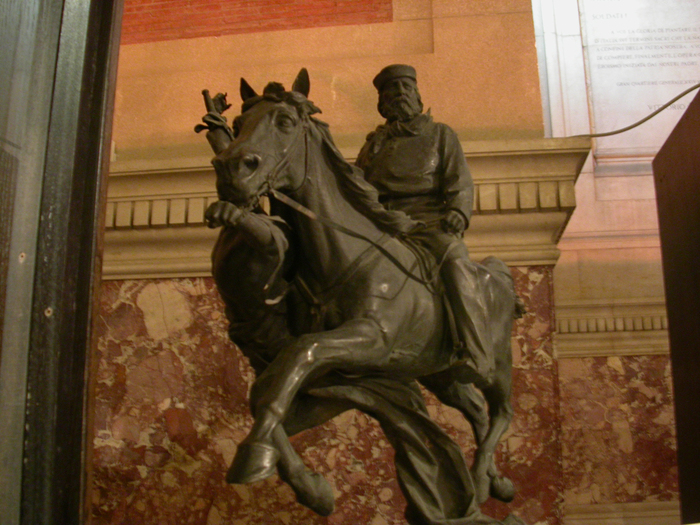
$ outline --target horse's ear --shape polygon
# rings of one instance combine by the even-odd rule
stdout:
[[[258,96],[254,89],[252,88],[244,78],[241,78],[240,87],[240,93],[241,97],[244,102],[249,99]]]
[[[308,72],[306,68],[302,68],[298,74],[292,86],[292,90],[302,94],[307,98],[310,90],[310,82]]]

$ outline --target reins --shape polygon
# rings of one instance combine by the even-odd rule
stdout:
[[[403,273],[409,278],[429,288],[434,284],[435,276],[428,280],[423,279],[415,275],[412,271],[408,269],[391,253],[379,243],[366,236],[344,226],[329,219],[319,216],[314,212],[286,195],[270,187],[269,192],[274,198],[283,203],[297,212],[329,228],[334,229],[348,236],[362,240],[368,243],[375,248],[399,269]]]

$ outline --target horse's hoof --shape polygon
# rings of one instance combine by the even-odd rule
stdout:
[[[514,498],[516,492],[514,485],[510,479],[506,477],[495,477],[491,479],[490,490],[490,495],[494,498],[506,503],[511,502]]]
[[[250,442],[252,443],[241,443],[226,476],[227,483],[236,484],[252,483],[263,480],[273,475],[276,471],[276,466],[281,454],[275,447],[261,443]]]
[[[294,491],[298,502],[322,516],[328,516],[333,512],[335,503],[333,491],[330,485],[324,477],[317,473],[314,473],[308,470],[304,470],[299,476],[291,476],[287,481]]]
[[[503,520],[503,525],[527,525],[523,520],[516,516],[512,514],[508,516]]]

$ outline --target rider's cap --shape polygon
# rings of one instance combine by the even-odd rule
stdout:
[[[405,77],[410,78],[415,82],[416,80],[416,71],[411,65],[398,64],[394,64],[388,66],[381,70],[379,74],[374,78],[373,83],[377,90],[380,91],[385,83],[393,79]]]

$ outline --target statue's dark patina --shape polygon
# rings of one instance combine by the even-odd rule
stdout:
[[[219,199],[205,213],[211,227],[223,226],[212,256],[214,277],[227,307],[231,338],[250,360],[258,376],[250,395],[255,424],[239,447],[226,479],[233,484],[261,480],[277,472],[294,489],[299,502],[326,516],[333,510],[333,493],[324,478],[308,470],[289,443],[288,436],[322,423],[347,409],[356,408],[376,417],[396,451],[397,478],[408,503],[405,516],[412,525],[467,525],[523,523],[512,515],[502,522],[482,514],[478,507],[490,495],[507,501],[513,497],[512,483],[499,475],[492,460],[495,447],[510,420],[511,353],[510,336],[514,316],[519,310],[510,274],[504,263],[492,257],[479,264],[470,263],[488,322],[484,328],[494,371],[483,378],[468,350],[456,349],[458,337],[439,277],[444,271],[429,242],[417,242],[433,225],[424,217],[382,205],[377,189],[366,181],[362,171],[346,162],[335,146],[326,125],[312,116],[319,111],[308,99],[309,78],[303,69],[288,92],[278,83],[270,83],[260,96],[242,79],[243,109],[230,128],[221,114],[228,106],[223,95],[205,96],[208,112],[198,130],[208,129],[207,137],[213,149]],[[430,419],[416,380],[434,392],[441,401],[460,410],[474,426],[478,447],[471,473],[457,445]],[[468,214],[450,209],[461,215],[443,214],[440,230],[457,239],[468,222]],[[270,195],[271,213],[262,212],[260,197]],[[488,399],[488,413],[474,382]]]

